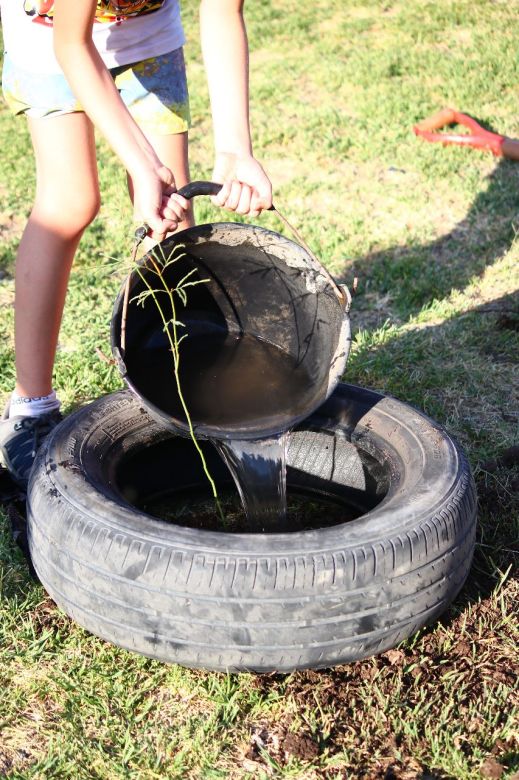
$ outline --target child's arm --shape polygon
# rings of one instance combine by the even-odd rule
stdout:
[[[206,70],[212,108],[215,148],[215,166],[213,177],[225,185],[214,201],[220,205],[253,217],[272,204],[272,191],[271,184],[259,162],[253,157],[249,124],[248,59],[248,46],[242,11],[244,0],[200,0],[200,24],[202,48]]]
[[[148,223],[154,234],[160,235],[175,230],[179,221],[184,218],[187,201],[176,194],[173,173],[161,163],[148,141],[131,116],[119,95],[111,76],[92,42],[92,33],[96,4],[96,0],[82,0],[76,3],[69,0],[54,0],[54,46],[57,59],[70,85],[88,116],[105,137],[123,163],[134,183],[136,211],[140,218]]]

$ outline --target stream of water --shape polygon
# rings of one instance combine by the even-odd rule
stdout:
[[[233,440],[227,441],[213,440],[214,445],[228,466],[238,489],[250,530],[257,532],[286,530],[286,454],[289,432],[284,432],[276,436],[255,440]]]

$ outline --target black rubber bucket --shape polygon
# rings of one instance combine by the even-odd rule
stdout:
[[[198,436],[219,439],[250,439],[270,436],[286,430],[308,416],[327,399],[342,376],[350,347],[349,296],[307,250],[281,235],[257,226],[229,223],[199,225],[169,237],[141,259],[115,300],[111,328],[112,351],[125,381],[157,420],[181,434],[189,433],[185,406]],[[179,395],[167,323],[172,317],[168,293],[187,283],[184,302],[174,293],[178,336],[185,336],[179,346],[179,383],[185,408]],[[180,191],[186,197],[209,193],[220,186],[198,181]]]

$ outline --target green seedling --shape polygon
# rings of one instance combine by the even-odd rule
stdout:
[[[180,365],[180,344],[188,336],[187,332],[179,335],[179,329],[185,328],[185,324],[179,319],[177,312],[178,301],[185,307],[187,303],[187,289],[208,282],[208,279],[194,279],[197,269],[191,269],[173,288],[167,284],[164,274],[167,268],[184,256],[183,245],[176,245],[167,257],[159,243],[149,254],[148,271],[156,278],[157,286],[153,286],[139,264],[134,262],[135,269],[146,288],[129,301],[143,307],[150,298],[155,305],[163,322],[163,330],[167,337],[172,358],[172,366],[178,395],[186,420],[190,437],[198,453],[204,473],[209,483],[219,516],[224,521],[223,511],[219,500],[215,482],[209,471],[205,457],[196,436],[193,424],[181,386],[179,373]],[[136,249],[133,254],[135,259]]]

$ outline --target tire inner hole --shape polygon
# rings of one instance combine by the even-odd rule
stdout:
[[[216,484],[224,519],[219,516],[197,452],[189,439],[174,436],[133,449],[117,460],[118,465],[110,480],[118,495],[128,504],[163,522],[202,530],[241,533],[259,532],[246,518],[238,493],[227,466],[210,442],[200,441],[209,471]],[[338,525],[356,519],[371,510],[383,500],[389,489],[389,467],[371,454],[353,444],[337,431],[295,430],[290,433],[287,457],[287,521],[282,532],[298,532]],[[276,533],[276,527],[267,532]]]

